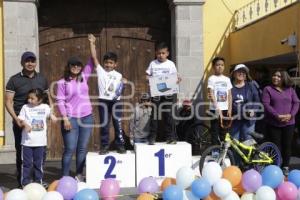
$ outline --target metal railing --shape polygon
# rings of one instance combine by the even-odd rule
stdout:
[[[255,0],[237,10],[235,14],[235,25],[236,29],[242,28],[243,27],[266,16],[279,10],[286,7],[299,1],[300,0]]]

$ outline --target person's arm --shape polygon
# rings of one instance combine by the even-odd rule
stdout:
[[[291,87],[292,97],[292,105],[290,113],[286,114],[286,118],[283,120],[287,122],[289,121],[293,118],[295,117],[299,110],[299,100],[296,93],[295,94],[295,90],[292,88]]]
[[[8,112],[11,116],[14,121],[20,128],[21,126],[21,122],[17,115],[16,114],[13,107],[14,104],[13,101],[15,93],[13,92],[6,92],[5,95],[5,106]]]
[[[228,109],[227,116],[230,117],[232,116],[232,95],[231,88],[228,92]]]
[[[96,45],[96,39],[94,35],[92,34],[88,34],[88,39],[90,42],[90,50],[91,56],[93,60],[94,64],[95,67],[99,65],[100,65],[98,58],[97,60]]]
[[[57,83],[57,105],[64,122],[64,126],[65,130],[71,130],[72,128],[71,124],[68,118],[66,108],[66,96],[65,89],[66,87],[65,82],[62,81]]]
[[[271,103],[271,97],[272,99],[270,92],[268,91],[268,87],[265,87],[263,91],[262,100],[262,102],[266,111],[273,117],[277,119],[279,119],[279,113],[271,106],[270,101]]]
[[[24,105],[21,110],[18,117],[20,121],[20,128],[22,128],[27,132],[25,133],[30,133],[32,129],[32,128],[27,122],[26,124],[25,118],[25,114],[26,116],[25,111],[25,105]]]

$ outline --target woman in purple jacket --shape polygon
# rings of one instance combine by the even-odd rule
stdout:
[[[76,177],[79,181],[83,181],[82,176],[89,139],[92,132],[93,121],[92,108],[89,96],[88,80],[92,72],[93,68],[92,60],[89,60],[88,64],[84,67],[81,61],[75,57],[71,57],[68,61],[63,78],[58,81],[57,86],[57,104],[60,112],[63,118],[63,121],[61,127],[64,146],[64,150],[62,160],[62,175],[67,176],[69,175],[72,157],[73,153],[76,152]]]
[[[299,100],[293,88],[292,87],[293,83],[286,71],[276,71],[272,76],[272,85],[265,87],[263,91],[262,99],[265,109],[265,120],[267,123],[268,129],[268,135],[271,141],[277,145],[281,152],[283,159],[282,167],[285,174],[288,174],[288,169],[291,153],[292,140],[295,126],[295,116],[298,111],[299,105]]]

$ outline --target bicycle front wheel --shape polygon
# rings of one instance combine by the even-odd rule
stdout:
[[[271,158],[272,158],[273,162],[271,163],[272,165],[276,165],[280,167],[282,163],[282,159],[280,150],[278,148],[275,143],[269,142],[264,142],[259,146],[257,150],[260,152],[264,152],[265,153]],[[266,166],[270,164],[259,163],[260,164],[256,164],[252,167],[258,171],[260,171]]]
[[[229,148],[228,150],[224,160],[222,157],[221,159],[224,149],[220,146],[222,145],[215,145],[208,147],[202,154],[200,159],[199,166],[200,174],[202,174],[202,170],[206,163],[211,162],[216,162],[220,164],[220,165],[223,169],[229,166],[234,165],[235,165],[235,160],[232,152]]]

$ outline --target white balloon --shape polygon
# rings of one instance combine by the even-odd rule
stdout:
[[[23,190],[27,195],[28,196],[28,200],[41,200],[43,196],[47,193],[46,189],[41,185],[37,183],[31,183],[27,185],[23,188]]]
[[[192,183],[195,179],[195,175],[193,170],[189,167],[183,167],[179,169],[176,174],[176,185],[182,188],[183,189],[185,189],[191,186]]]
[[[233,190],[229,195],[224,198],[221,199],[223,200],[240,200],[238,193],[237,195]]]
[[[256,192],[255,199],[258,200],[276,200],[276,196],[275,192],[271,187],[267,186],[261,186]]]
[[[77,189],[77,193],[78,192],[84,189],[88,189],[89,188],[87,184],[84,182],[78,182],[77,187],[78,185]]]
[[[249,193],[247,192],[243,194],[241,198],[241,200],[255,200],[255,194],[253,193]]]
[[[202,171],[202,177],[206,178],[211,185],[214,185],[217,181],[221,179],[223,171],[222,170],[221,166],[216,162],[208,162],[204,167]]]
[[[6,200],[28,200],[27,194],[22,190],[20,189],[14,189],[10,191],[9,191],[6,197]]]
[[[224,179],[221,179],[217,181],[213,186],[213,190],[214,192],[218,197],[223,198],[227,197],[232,192],[232,188],[231,184],[228,180]]]
[[[184,190],[183,195],[183,200],[200,200],[198,198],[194,196],[192,192],[187,190]]]
[[[47,193],[46,193],[43,198],[42,200],[64,200],[63,197],[59,192],[55,191],[51,191]]]

